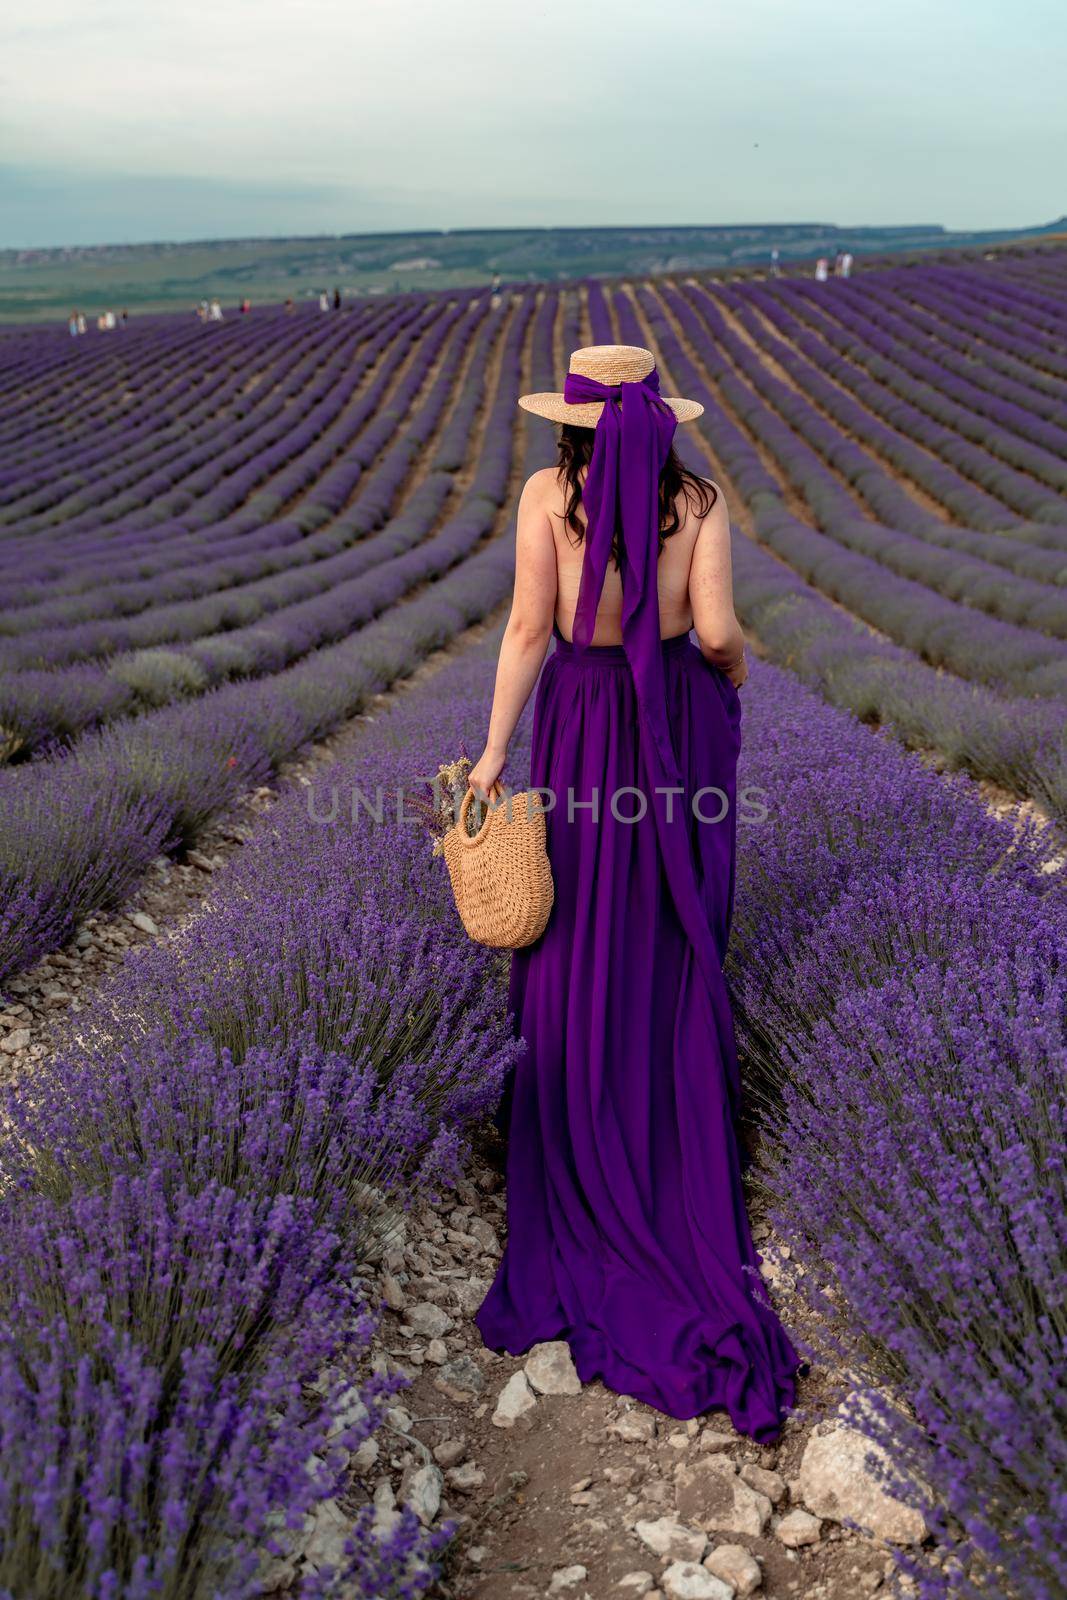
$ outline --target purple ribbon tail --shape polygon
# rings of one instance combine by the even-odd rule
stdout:
[[[698,878],[686,817],[691,797],[684,796],[681,775],[670,732],[659,614],[658,571],[659,537],[659,479],[677,424],[673,411],[658,396],[658,376],[654,371],[645,382],[608,387],[581,375],[568,374],[564,394],[569,403],[604,400],[582,496],[587,519],[586,544],[572,634],[575,649],[582,652],[591,642],[614,535],[618,534],[623,599],[622,618],[623,646],[633,677],[648,778],[653,786],[647,800],[656,822],[665,872],[677,912],[713,1001],[722,996],[724,981]],[[741,1091],[734,1052],[724,1051],[731,1107],[736,1115]]]

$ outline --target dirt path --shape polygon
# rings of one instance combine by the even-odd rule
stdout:
[[[803,1381],[803,1408],[788,1419],[778,1445],[762,1447],[736,1433],[723,1412],[680,1423],[594,1383],[581,1387],[564,1343],[541,1345],[519,1360],[487,1351],[471,1319],[497,1268],[504,1226],[503,1151],[487,1139],[458,1194],[438,1214],[423,1210],[408,1220],[382,1261],[380,1284],[388,1307],[379,1338],[378,1360],[412,1379],[390,1419],[395,1429],[366,1451],[367,1485],[384,1508],[430,1489],[437,1517],[450,1516],[461,1523],[434,1600],[534,1600],[557,1595],[592,1600],[637,1596],[716,1600],[753,1593],[771,1600],[851,1600],[879,1591],[894,1563],[885,1539],[846,1531],[834,1520],[810,1514],[803,1501],[818,1483],[812,1456],[804,1457],[817,1422],[839,1398],[831,1376],[821,1369]],[[802,1336],[805,1313],[772,1258],[775,1246],[752,1198],[749,1209],[780,1314]]]

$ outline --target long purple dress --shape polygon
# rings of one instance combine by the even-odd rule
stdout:
[[[546,823],[556,898],[546,931],[534,945],[513,953],[509,993],[517,1032],[527,1040],[507,1096],[507,1240],[496,1277],[475,1318],[487,1347],[517,1355],[543,1340],[566,1339],[583,1383],[594,1379],[680,1419],[724,1407],[737,1429],[761,1441],[774,1440],[794,1399],[798,1355],[766,1299],[745,1208],[735,1127],[740,1087],[731,1013],[722,968],[734,895],[735,779],[741,712],[738,692],[685,635],[660,641],[655,583],[655,526],[646,503],[626,531],[622,646],[587,645],[602,580],[594,570],[610,519],[626,521],[626,509],[604,486],[594,458],[583,495],[589,527],[573,644],[559,633],[540,676],[534,704],[531,783],[556,797]],[[623,384],[620,409],[605,404],[607,444],[626,468],[626,407],[658,424],[659,412]]]

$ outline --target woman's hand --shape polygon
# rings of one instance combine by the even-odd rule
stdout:
[[[740,689],[747,679],[748,675],[748,668],[746,656],[743,652],[740,658],[731,667],[724,669],[727,676],[736,689]]]
[[[468,776],[468,784],[474,791],[478,799],[487,802],[489,798],[489,791],[498,778],[506,760],[506,752],[495,752],[487,746]]]

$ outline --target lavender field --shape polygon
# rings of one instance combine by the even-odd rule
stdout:
[[[875,1587],[928,1600],[1053,1600],[1067,1593],[1067,922],[1062,829],[1067,803],[1067,251],[865,271],[849,281],[673,279],[370,297],[335,313],[262,309],[215,324],[162,315],[80,339],[40,328],[0,337],[0,1059],[6,1063],[0,1232],[0,1597],[246,1597],[485,1600],[544,1593],[561,1557],[517,1579],[479,1520],[480,1468],[444,1446],[488,1432],[503,1472],[513,1435],[477,1420],[517,1362],[479,1367],[469,1321],[494,1245],[481,1174],[487,1123],[514,1055],[501,962],[460,939],[443,864],[422,827],[331,805],[336,793],[426,794],[426,775],[483,738],[523,477],[552,459],[552,432],[516,410],[518,392],[554,388],[574,345],[620,340],[654,347],[667,391],[703,402],[688,460],[722,484],[733,509],[737,603],[759,661],[744,692],[745,780],[767,792],[767,820],[742,829],[730,974],[760,1155],[752,1182],[778,1256],[773,1279],[809,1330],[814,1368],[847,1375],[851,1425],[878,1449],[911,1531],[848,1545],[890,1557]],[[186,865],[225,820],[269,787],[278,798],[209,875],[196,912],[96,978],[79,976],[79,955],[134,906],[152,873]],[[750,1537],[766,1596],[859,1594],[827,1533],[843,1518],[806,1500],[820,1526],[789,1575],[770,1517]],[[631,1531],[644,1512],[638,1480],[625,1539],[590,1531],[592,1600],[653,1559]],[[528,717],[505,778],[521,783]],[[343,735],[310,771],[308,745]],[[676,1447],[650,1435],[661,1475]],[[433,656],[413,688],[383,698]]]

